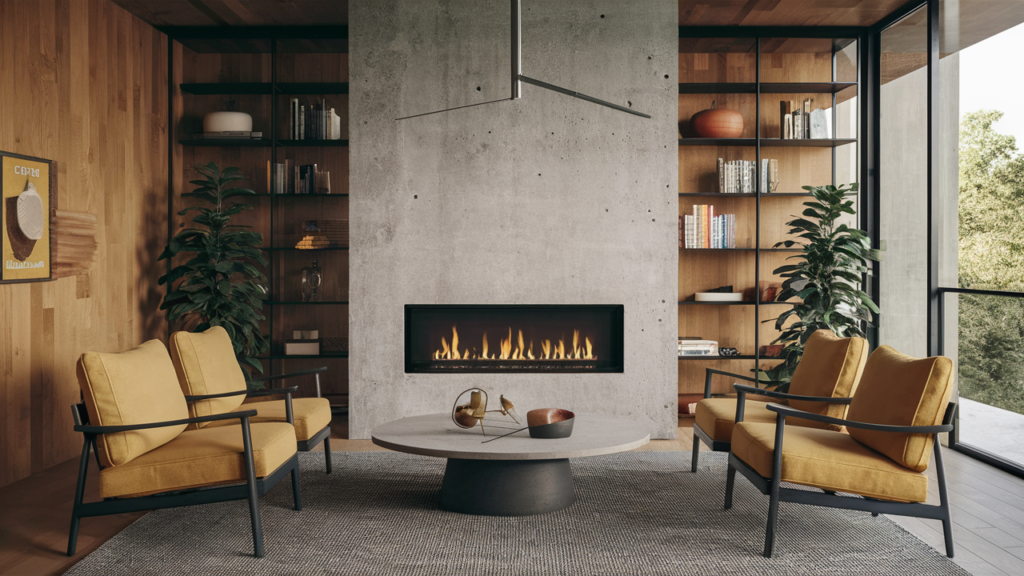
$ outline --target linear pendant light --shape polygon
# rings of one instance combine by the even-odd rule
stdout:
[[[521,83],[524,82],[542,88],[634,115],[651,119],[650,115],[616,104],[523,75],[521,57],[522,48],[521,29],[521,0],[510,0],[511,8],[511,95],[510,100],[516,100],[521,98]],[[488,104],[506,101],[506,99],[500,99],[461,106],[403,117],[395,120],[402,120]]]

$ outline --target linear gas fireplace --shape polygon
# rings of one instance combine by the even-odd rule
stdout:
[[[494,372],[549,373],[623,372],[623,305],[405,305],[405,373],[490,373]]]

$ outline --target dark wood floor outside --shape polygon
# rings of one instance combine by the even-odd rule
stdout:
[[[133,514],[83,519],[77,555],[71,558],[64,556],[77,467],[77,459],[66,462],[6,487],[0,489],[0,576],[60,574],[143,514]],[[955,523],[956,562],[977,576],[1024,575],[1024,481],[957,452],[943,450]],[[891,518],[936,549],[943,550],[941,527],[938,522],[896,517]],[[347,423],[339,417],[332,429],[333,449],[343,451],[381,450],[367,440],[347,440]],[[690,451],[692,419],[681,417],[678,440],[654,441],[640,450]],[[87,499],[96,499],[95,464],[93,459]],[[937,499],[934,472],[928,471],[933,476],[929,500]]]

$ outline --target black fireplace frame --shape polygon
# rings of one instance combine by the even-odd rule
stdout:
[[[405,373],[426,374],[460,374],[471,373],[502,374],[519,373],[548,375],[574,373],[624,373],[624,306],[620,304],[526,304],[522,305],[500,304],[406,304],[404,318],[404,339]],[[610,365],[595,367],[560,367],[543,370],[545,364],[550,366],[555,362],[568,362],[564,360],[554,361],[530,361],[536,368],[525,368],[509,367],[491,368],[463,366],[456,370],[434,368],[428,363],[418,363],[413,360],[413,350],[412,333],[409,329],[413,314],[419,310],[437,310],[435,309],[496,311],[551,310],[572,310],[576,312],[583,312],[590,310],[611,313],[611,326],[609,326],[609,344],[613,354],[607,360]]]

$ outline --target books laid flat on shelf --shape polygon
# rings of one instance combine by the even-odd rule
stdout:
[[[196,134],[192,137],[195,139],[262,139],[262,132],[242,131],[226,131],[224,132],[209,132]]]
[[[717,169],[718,192],[728,194],[738,193],[751,194],[756,192],[755,183],[758,177],[757,161],[741,160],[726,161],[721,158],[717,158]],[[778,161],[766,158],[761,160],[760,181],[760,193],[767,193],[778,189]],[[772,165],[774,161],[774,170]]]
[[[303,230],[305,234],[319,232],[328,239],[330,246],[341,247],[348,246],[349,238],[349,223],[348,219],[336,220],[317,219],[303,222]]]
[[[759,346],[759,356],[766,357],[780,357],[782,353],[784,346],[782,345],[768,345],[764,346]]]
[[[328,236],[318,233],[312,233],[306,235],[296,244],[295,248],[299,250],[313,250],[322,249],[330,247],[330,242],[327,237]]]
[[[693,215],[682,215],[681,222],[682,247],[690,249],[706,248],[711,249],[736,248],[735,237],[735,215],[727,214],[714,216],[714,206],[704,205],[693,205]]]
[[[324,353],[339,353],[348,351],[348,336],[342,336],[340,337],[327,337],[322,340],[322,348]]]
[[[678,339],[678,357],[691,356],[718,356],[718,342],[710,340],[698,340],[682,337]]]
[[[341,119],[334,109],[327,106],[325,98],[318,103],[314,102],[309,105],[301,104],[298,98],[292,98],[290,102],[289,119],[289,135],[292,140],[341,140]]]
[[[316,340],[300,340],[298,341],[286,341],[284,347],[285,355],[320,355],[320,342]]]

